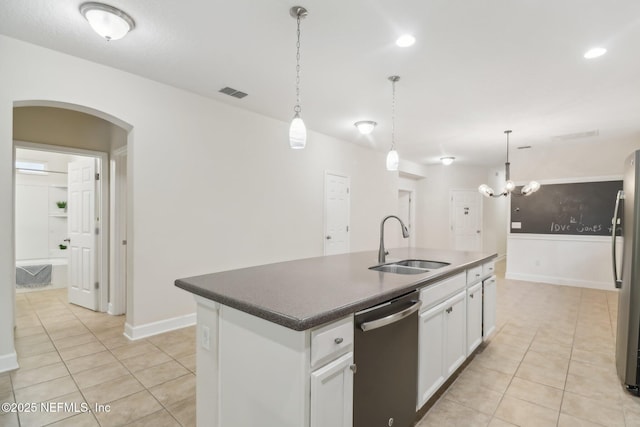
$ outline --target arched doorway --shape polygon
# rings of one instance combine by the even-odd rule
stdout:
[[[100,272],[97,283],[99,299],[96,310],[122,315],[126,311],[127,279],[128,275],[127,248],[127,223],[128,213],[131,207],[127,202],[127,148],[131,140],[131,125],[106,113],[90,108],[68,103],[36,100],[14,102],[14,116],[13,127],[14,153],[17,146],[80,155],[86,154],[102,160],[100,175],[100,214],[95,216],[99,224],[94,228],[102,241],[96,257],[96,263]]]

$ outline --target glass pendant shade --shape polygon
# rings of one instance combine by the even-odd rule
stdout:
[[[108,41],[121,39],[130,31],[135,27],[134,20],[122,11],[111,6],[99,3],[85,3],[80,6],[80,11],[89,23],[93,30]]]
[[[493,189],[488,186],[489,185],[483,184],[478,187],[478,190],[483,196],[488,197],[492,197],[494,193]]]
[[[387,155],[386,162],[386,167],[388,171],[396,171],[398,170],[399,162],[399,157],[398,153],[395,149],[391,149],[388,153]]]
[[[306,127],[303,121],[297,113],[291,123],[289,131],[289,136],[290,148],[295,149],[301,149],[305,148],[307,136]]]
[[[540,184],[536,181],[532,181],[526,185],[522,188],[522,194],[526,196],[530,195],[539,190],[540,188]]]

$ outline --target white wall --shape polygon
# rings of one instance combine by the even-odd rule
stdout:
[[[310,131],[307,148],[301,152],[288,149],[288,124],[235,108],[130,74],[5,37],[0,36],[3,65],[0,69],[3,90],[0,95],[0,198],[8,202],[12,199],[12,110],[15,101],[23,105],[32,99],[77,104],[117,118],[132,128],[128,138],[129,223],[128,250],[131,284],[127,323],[133,329],[155,322],[187,315],[196,311],[192,296],[172,285],[176,278],[250,265],[321,255],[323,246],[323,170],[339,171],[351,176],[351,250],[374,250],[377,246],[379,220],[397,209],[398,176],[385,171],[385,155]],[[12,321],[13,281],[13,215],[11,203],[4,203],[0,209],[0,276],[5,279],[0,284],[0,356],[13,353]]]
[[[603,237],[579,236],[533,235],[508,234],[507,242],[507,263],[506,278],[603,289],[613,289],[612,280],[610,239]],[[633,151],[640,148],[640,135],[636,138],[621,140],[609,139],[603,136],[589,140],[559,145],[542,145],[529,150],[517,150],[512,158],[512,179],[521,183],[534,179],[542,182],[573,182],[590,181],[594,178],[622,178],[624,160]]]
[[[49,173],[45,175],[22,173],[18,171],[15,176],[16,190],[16,200],[15,204],[16,218],[16,260],[43,259],[59,257],[66,257],[66,252],[58,249],[58,244],[63,244],[67,234],[67,223],[65,217],[53,216],[51,214],[65,213],[56,207],[55,201],[67,201],[67,173]],[[17,149],[15,159],[42,162],[47,163],[47,170],[51,171],[66,172],[68,162],[74,158],[68,155],[51,152]]]
[[[449,166],[439,165],[427,166],[427,178],[418,182],[417,201],[418,219],[417,217],[418,239],[415,246],[437,248],[452,248],[452,239],[450,227],[450,204],[451,190],[465,190],[476,191],[479,185],[486,182],[491,185],[489,174],[486,167],[464,166],[455,163]],[[501,256],[505,252],[500,252],[504,246],[504,238],[506,223],[504,212],[501,208],[505,202],[501,199],[483,199],[483,231],[482,252],[497,253]]]

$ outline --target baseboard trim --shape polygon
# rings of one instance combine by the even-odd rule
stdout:
[[[507,279],[543,283],[566,286],[579,287],[602,290],[615,290],[610,282],[604,282],[590,281],[578,279],[565,278],[549,276],[526,274],[506,272],[505,277]]]
[[[149,323],[137,326],[133,326],[129,323],[125,323],[125,328],[124,335],[131,340],[137,340],[190,326],[195,325],[197,316],[195,312],[190,314],[186,315]]]
[[[20,368],[17,360],[17,356],[16,351],[8,354],[0,356],[0,373],[9,371],[14,370]]]

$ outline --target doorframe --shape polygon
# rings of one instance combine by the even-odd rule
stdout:
[[[109,238],[110,234],[109,221],[109,184],[110,180],[108,164],[109,164],[109,154],[105,152],[69,147],[18,140],[13,139],[13,155],[15,160],[16,152],[16,148],[27,149],[65,154],[70,155],[77,155],[98,158],[100,161],[97,171],[100,175],[100,183],[98,187],[100,194],[98,198],[96,198],[99,202],[96,210],[99,220],[98,226],[99,230],[97,237],[97,267],[96,276],[100,285],[99,289],[98,310],[101,312],[106,312],[108,307],[109,287]],[[13,246],[15,249],[15,221],[14,228]],[[13,199],[13,210],[15,213],[15,196]],[[14,249],[13,258],[13,265],[16,262]],[[14,181],[14,192],[15,194],[15,179]]]
[[[398,200],[399,202],[401,193],[408,193],[409,199],[409,222],[408,226],[409,230],[408,247],[415,247],[416,237],[415,231],[416,229],[416,221],[415,198],[416,190],[400,187],[398,189]]]
[[[108,313],[112,315],[126,314],[127,270],[126,247],[127,233],[127,211],[126,207],[127,199],[127,145],[112,152],[110,162],[110,233],[110,259],[109,292]]]
[[[327,186],[326,184],[328,175],[338,176],[347,179],[347,184],[349,197],[347,203],[347,216],[349,229],[347,233],[347,244],[346,253],[350,252],[351,221],[351,214],[350,210],[351,200],[351,180],[350,176],[344,173],[329,170],[325,170],[323,176],[323,228],[322,232],[323,250],[323,254],[326,255],[327,249],[327,242],[326,238],[327,232]]]

